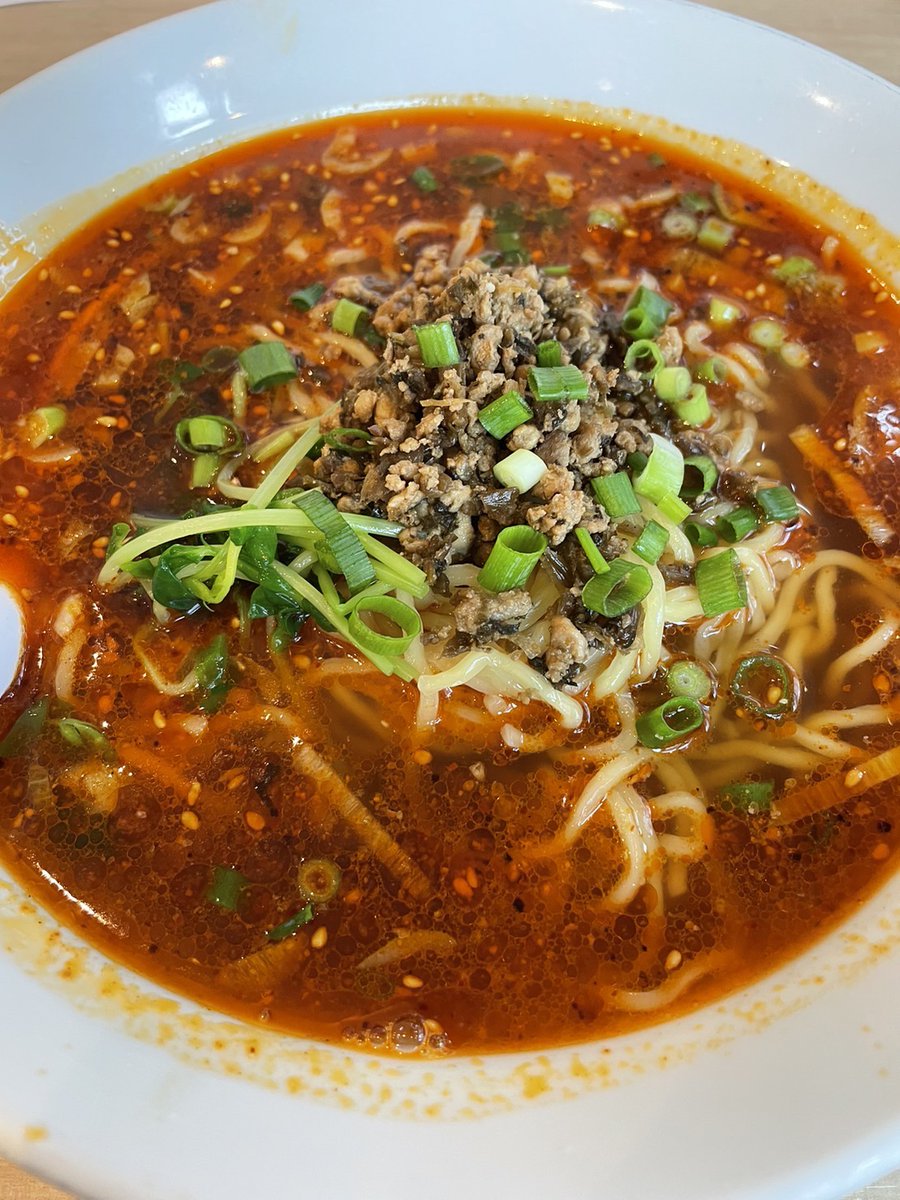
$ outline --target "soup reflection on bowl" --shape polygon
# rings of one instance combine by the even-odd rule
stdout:
[[[896,305],[854,254],[795,210],[699,159],[621,130],[516,111],[441,108],[386,112],[307,125],[223,151],[156,181],[88,223],[20,284],[0,307],[4,497],[0,575],[25,612],[26,645],[0,747],[0,828],[4,857],[33,891],[115,958],[210,1005],[314,1037],[399,1054],[552,1046],[626,1031],[712,1001],[805,948],[886,874],[897,848],[899,745],[895,734],[900,587],[894,578],[897,415],[885,385],[898,374]]]

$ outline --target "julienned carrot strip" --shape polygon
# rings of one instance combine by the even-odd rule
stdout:
[[[890,522],[870,497],[863,483],[809,425],[797,427],[790,435],[792,441],[810,466],[827,474],[838,494],[847,506],[851,514],[866,534],[879,546],[886,545],[894,536]]]
[[[120,279],[106,286],[98,297],[81,308],[58,345],[46,370],[46,382],[56,398],[68,398],[77,386],[95,353],[107,336],[113,320],[113,300],[122,290],[123,284]],[[90,339],[85,338],[89,329],[92,335]]]

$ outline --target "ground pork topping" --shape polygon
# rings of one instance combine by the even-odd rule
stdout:
[[[559,552],[562,592],[584,579],[586,563],[572,532],[583,527],[604,550],[606,536],[614,543],[608,517],[596,501],[590,480],[622,469],[629,454],[650,452],[650,430],[670,435],[668,412],[645,381],[622,366],[627,343],[613,318],[565,277],[547,277],[535,266],[491,267],[479,258],[451,267],[446,248],[434,245],[422,251],[408,280],[391,292],[378,279],[341,280],[340,292],[369,306],[372,335],[384,342],[379,362],[361,371],[345,393],[334,425],[365,429],[372,439],[365,455],[325,446],[314,468],[318,482],[342,510],[383,516],[402,525],[399,546],[438,589],[447,569],[458,563],[483,565],[501,528],[526,523]],[[561,602],[566,614],[551,616],[548,648],[537,663],[554,682],[570,681],[598,647],[632,644],[637,626],[634,613],[608,622],[569,599]],[[514,591],[495,596],[467,586],[452,598],[457,634],[464,642],[482,644],[516,633],[533,605],[526,591]],[[546,341],[557,341],[562,365],[577,367],[587,383],[587,398],[560,403],[538,403],[528,387],[528,371],[537,364],[537,346]],[[448,320],[459,352],[459,363],[444,369],[424,366],[415,326]],[[484,407],[513,390],[529,404],[533,416],[498,440],[478,420]],[[525,494],[499,485],[493,469],[514,451],[530,451],[547,466],[542,478]],[[679,349],[674,331],[664,346],[674,356]]]

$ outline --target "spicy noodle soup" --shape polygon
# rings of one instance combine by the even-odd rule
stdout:
[[[324,122],[241,146],[174,173],[117,205],[65,244],[0,307],[1,577],[22,601],[28,641],[0,732],[0,834],[4,855],[31,891],[112,956],[207,1003],[302,1033],[405,1054],[557,1044],[617,1033],[711,1000],[802,949],[890,870],[898,840],[897,643],[900,591],[894,579],[897,320],[895,303],[829,232],[706,164],[604,128],[513,113],[441,109]]]

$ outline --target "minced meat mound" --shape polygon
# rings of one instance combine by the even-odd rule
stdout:
[[[571,588],[550,628],[550,648],[539,665],[554,683],[571,683],[584,661],[600,645],[631,645],[638,627],[633,613],[612,622],[585,610],[578,599],[580,585],[591,573],[572,531],[586,529],[609,557],[622,550],[590,488],[590,479],[618,471],[630,453],[650,450],[649,430],[668,433],[668,415],[650,387],[621,367],[626,343],[613,319],[565,277],[548,277],[535,266],[491,267],[478,258],[451,269],[443,246],[424,250],[408,280],[374,307],[370,325],[385,340],[380,362],[360,372],[344,395],[336,425],[367,430],[372,438],[368,454],[353,454],[326,446],[314,467],[322,489],[343,511],[372,513],[402,524],[400,548],[439,588],[447,566],[463,562],[482,565],[502,527],[526,523],[547,537],[561,580]],[[515,632],[528,613],[527,592],[490,595],[465,587],[454,594],[459,644],[483,643]],[[527,393],[527,373],[536,363],[536,346],[550,339],[560,343],[563,364],[575,364],[588,380],[587,400],[537,405]],[[440,321],[450,321],[460,354],[459,364],[448,369],[424,368],[413,326]],[[492,471],[497,462],[520,447],[535,452],[549,467],[533,490],[523,495],[499,485]],[[481,408],[513,389],[532,406],[534,417],[498,441],[477,420]],[[367,287],[369,303],[380,294]]]

